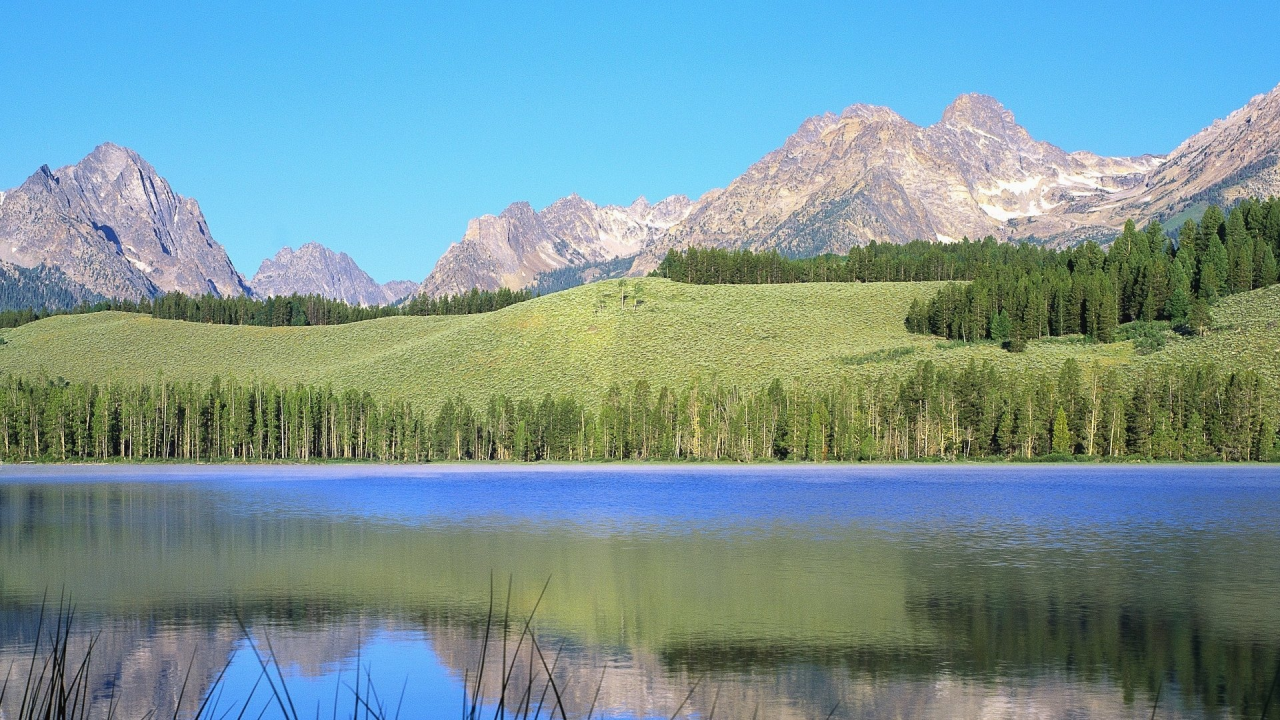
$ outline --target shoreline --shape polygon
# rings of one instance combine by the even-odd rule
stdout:
[[[209,479],[278,481],[298,480],[383,479],[426,480],[441,477],[518,475],[535,476],[739,476],[744,479],[791,476],[785,479],[813,479],[870,480],[896,476],[902,479],[926,480],[933,474],[940,480],[972,478],[981,474],[1024,473],[1039,470],[1058,479],[1068,475],[1075,479],[1122,476],[1151,470],[1226,473],[1267,471],[1280,481],[1280,464],[1255,462],[1156,463],[1152,462],[1015,462],[1007,461],[859,463],[739,463],[687,462],[511,463],[473,461],[420,464],[337,463],[212,463],[0,464],[0,484],[30,481],[75,482],[201,480]]]

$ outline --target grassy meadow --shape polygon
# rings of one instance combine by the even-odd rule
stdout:
[[[286,384],[315,383],[366,390],[380,398],[403,398],[429,408],[455,395],[481,406],[493,392],[532,398],[549,392],[597,399],[615,382],[627,385],[642,377],[652,385],[682,386],[696,379],[756,388],[777,378],[813,386],[896,373],[926,359],[947,367],[988,360],[1010,369],[1054,372],[1071,356],[1087,367],[1212,362],[1251,367],[1279,386],[1276,356],[1280,348],[1280,286],[1229,297],[1214,308],[1215,329],[1203,337],[1170,340],[1162,351],[1140,356],[1129,341],[1094,345],[1068,337],[1031,341],[1025,354],[1010,354],[991,344],[962,344],[908,333],[902,324],[912,300],[932,298],[942,283],[825,283],[770,285],[689,285],[656,278],[604,281],[553,294],[490,313],[463,316],[393,317],[337,326],[272,328],[199,324],[117,312],[52,317],[2,333],[0,373],[96,382],[169,380],[260,379]]]

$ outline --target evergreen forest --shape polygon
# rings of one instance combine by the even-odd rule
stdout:
[[[496,291],[473,289],[465,293],[435,297],[420,294],[398,306],[357,306],[316,295],[295,295],[257,299],[246,297],[223,298],[210,294],[192,297],[179,292],[166,293],[153,299],[131,300],[105,300],[81,304],[69,309],[53,310],[25,309],[0,311],[0,328],[13,328],[50,316],[88,313],[112,310],[148,314],[155,318],[214,324],[270,327],[339,325],[385,317],[406,315],[419,316],[462,315],[494,311],[535,297],[531,291],[502,288]]]
[[[33,308],[68,308],[99,302],[103,298],[67,278],[60,270],[43,265],[31,269],[0,261],[0,316],[5,316],[10,312]]]
[[[402,462],[453,460],[584,461],[592,460],[829,461],[1084,458],[1171,460],[1280,461],[1280,412],[1251,371],[1222,373],[1209,364],[1131,379],[1096,366],[1086,369],[1068,358],[1055,377],[1036,377],[973,363],[959,371],[938,369],[926,361],[898,382],[852,383],[825,390],[777,381],[757,390],[697,383],[681,388],[613,385],[596,403],[572,396],[518,399],[496,394],[482,407],[452,398],[430,415],[402,401],[379,401],[366,392],[300,385],[289,387],[214,379],[210,384],[160,382],[138,385],[77,383],[9,377],[0,382],[0,454],[7,462],[112,460],[259,461],[367,460]]]

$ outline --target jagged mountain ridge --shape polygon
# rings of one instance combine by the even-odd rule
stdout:
[[[1186,140],[1168,155],[1110,158],[1086,152],[1068,152],[1032,137],[998,101],[982,95],[962,95],[945,110],[939,122],[922,128],[886,108],[860,105],[808,119],[780,148],[768,154],[725,188],[711,190],[696,201],[677,195],[652,205],[642,197],[629,206],[599,206],[574,194],[536,212],[528,203],[514,203],[499,214],[472,219],[463,238],[448,249],[420,287],[406,281],[378,285],[348,257],[327,251],[265,262],[252,284],[245,281],[212,235],[196,201],[176,194],[154,168],[133,151],[106,142],[77,163],[54,171],[44,165],[18,188],[0,193],[0,261],[24,268],[50,267],[74,292],[133,299],[172,290],[221,295],[304,293],[364,304],[394,301],[418,290],[435,295],[481,289],[528,287],[553,273],[589,280],[598,269],[633,257],[629,273],[636,276],[654,268],[668,249],[698,245],[730,248],[775,249],[795,255],[844,251],[853,244],[992,236],[1006,240],[1031,239],[1061,245],[1088,239],[1108,240],[1125,221],[1167,218],[1198,204],[1280,194],[1280,90],[1279,86]]]
[[[370,306],[391,304],[414,292],[418,284],[408,281],[396,281],[380,284],[359,267],[353,259],[344,252],[336,252],[318,243],[308,242],[295,251],[288,247],[282,248],[273,258],[265,259],[249,284],[255,297],[302,295],[314,294],[356,305]]]
[[[726,248],[773,249],[797,255],[847,251],[850,246],[871,241],[901,243],[917,239],[949,241],[990,235],[1002,240],[1033,240],[1062,246],[1088,239],[1106,241],[1130,218],[1140,221],[1169,217],[1200,201],[1230,202],[1245,196],[1280,194],[1280,91],[1278,87],[1187,140],[1167,156],[1107,157],[1084,151],[1070,152],[1033,138],[996,99],[977,94],[962,95],[947,107],[938,123],[921,128],[886,107],[859,105],[807,119],[792,136],[723,189],[714,189],[688,205],[683,217],[664,232],[649,235],[636,254],[629,274],[640,275],[654,268],[669,249],[696,245]],[[473,220],[462,240],[450,247],[422,287],[426,293],[472,285],[488,288],[525,286],[539,273],[598,262],[583,259],[595,248],[579,243],[549,263],[544,249],[561,239],[532,223],[532,209],[516,203],[499,216]]]
[[[355,304],[388,304],[414,293],[419,283],[401,280],[379,285],[348,257],[311,242],[295,252],[287,248],[265,261],[251,284],[234,267],[224,248],[213,239],[197,201],[176,194],[166,180],[134,150],[105,142],[77,163],[53,171],[44,165],[17,189],[0,192],[0,289],[14,307],[27,301],[52,308],[110,297],[134,300],[176,290],[193,296],[211,293],[217,296],[315,294]]]
[[[248,289],[222,246],[215,242],[196,200],[177,195],[153,167],[132,150],[105,142],[76,164],[54,170],[44,165],[20,186],[0,196],[0,260],[30,269],[42,265],[57,268],[74,282],[104,296],[135,299],[169,291],[226,296],[244,295]]]
[[[1130,218],[1143,222],[1173,215],[1214,190],[1219,201],[1280,192],[1280,178],[1259,172],[1280,148],[1280,86],[1180,145],[1169,156],[1105,157],[1087,152],[1066,152],[1049,143],[1035,140],[996,99],[976,94],[959,96],[933,126],[919,127],[887,109],[857,104],[840,114],[811,118],[787,142],[706,202],[691,217],[638,257],[632,269],[633,275],[654,268],[668,249],[695,245],[778,250],[794,254],[842,253],[855,244],[993,236],[1006,241],[1029,239],[1062,246],[1087,239],[1107,240]]]
[[[421,291],[434,296],[464,292],[472,288],[494,290],[500,287],[521,288],[534,283],[540,274],[567,267],[599,263],[617,258],[634,256],[666,233],[668,229],[688,216],[696,204],[683,196],[672,196],[652,205],[643,196],[628,206],[599,206],[575,194],[557,201],[541,211],[536,211],[526,202],[513,203],[497,216],[487,215],[471,220],[462,240],[449,247],[421,286]]]

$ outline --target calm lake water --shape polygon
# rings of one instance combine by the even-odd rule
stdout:
[[[72,597],[78,631],[99,633],[90,668],[100,708],[113,697],[121,717],[192,712],[226,667],[215,693],[219,711],[250,705],[245,717],[278,716],[252,648],[275,656],[299,717],[331,716],[336,692],[347,715],[357,673],[399,717],[457,717],[485,655],[486,680],[477,701],[496,704],[504,638],[511,656],[534,604],[533,630],[570,717],[595,717],[667,718],[684,702],[682,716],[735,718],[894,718],[1148,718],[1159,691],[1158,717],[1259,717],[1280,655],[1280,469],[1271,467],[923,466],[865,467],[485,467],[397,468],[361,467],[0,468],[0,674],[29,658],[44,595]],[[545,674],[525,640],[512,673],[509,707]]]

